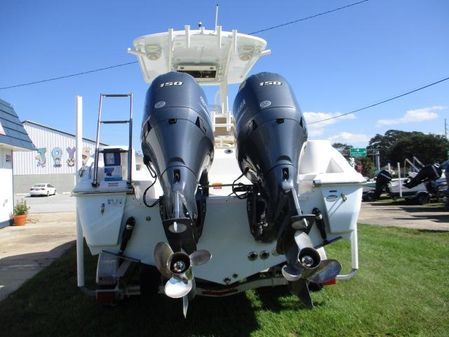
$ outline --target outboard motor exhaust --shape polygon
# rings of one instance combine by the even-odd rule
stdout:
[[[145,164],[154,166],[162,187],[164,194],[159,203],[161,216],[167,238],[174,252],[183,250],[189,254],[196,250],[196,245],[201,234],[205,213],[207,189],[197,188],[201,180],[202,185],[207,185],[207,171],[213,161],[214,147],[214,140],[212,126],[204,92],[192,76],[184,73],[172,72],[156,77],[147,91],[141,138]]]
[[[297,198],[297,180],[299,155],[303,145],[307,138],[307,132],[304,119],[289,84],[282,76],[272,73],[260,73],[249,77],[241,86],[234,103],[234,114],[236,121],[237,157],[240,168],[252,182],[257,189],[253,194],[248,196],[248,212],[252,234],[256,240],[268,242],[281,238],[286,226],[285,219],[291,222],[291,217],[301,215]]]

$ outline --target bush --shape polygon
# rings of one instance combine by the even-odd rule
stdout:
[[[22,201],[17,202],[13,210],[14,215],[23,215],[27,214],[30,207],[28,207],[26,201],[24,200],[20,200]]]

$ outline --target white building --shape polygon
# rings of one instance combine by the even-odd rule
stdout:
[[[76,138],[76,136],[72,134],[31,121],[24,121],[23,126],[36,147],[36,151],[25,153],[14,153],[14,183],[15,193],[27,193],[32,185],[36,183],[49,183],[55,186],[58,193],[71,192],[75,183]],[[83,160],[93,156],[95,148],[95,141],[83,138]]]
[[[14,201],[13,176],[13,168],[14,164],[13,155],[21,153],[15,151],[30,151],[35,149],[32,142],[12,106],[8,103],[0,99],[0,187],[0,228],[9,225],[13,213]]]

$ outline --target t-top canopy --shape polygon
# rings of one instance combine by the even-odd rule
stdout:
[[[197,79],[201,85],[222,85],[238,83],[242,82],[259,58],[270,53],[270,50],[266,50],[266,40],[257,37],[239,33],[235,29],[231,32],[223,31],[220,25],[214,30],[207,30],[203,27],[197,30],[190,30],[190,26],[185,26],[185,30],[177,31],[170,29],[166,32],[142,36],[134,40],[133,45],[128,51],[137,56],[145,80],[148,84],[159,75],[171,71],[187,72]]]

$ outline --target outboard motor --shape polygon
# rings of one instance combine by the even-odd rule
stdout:
[[[374,200],[378,200],[380,196],[385,189],[388,194],[389,190],[388,184],[391,182],[392,178],[391,174],[386,170],[382,170],[377,174],[376,178],[376,182],[374,194]]]
[[[161,216],[165,232],[171,248],[176,252],[183,250],[189,254],[196,250],[196,245],[201,234],[206,210],[206,204],[207,188],[198,187],[199,183],[207,185],[207,171],[213,161],[214,147],[214,139],[210,115],[207,109],[206,98],[203,91],[192,76],[184,73],[171,72],[155,78],[147,92],[141,138],[145,164],[153,165],[161,184],[164,193],[159,202]]]
[[[302,214],[299,203],[297,179],[299,155],[307,136],[305,121],[290,86],[283,77],[274,73],[260,73],[250,77],[242,83],[234,103],[234,115],[236,122],[237,157],[240,168],[254,186],[247,194],[247,210],[251,233],[256,240],[266,242],[277,241],[276,251],[280,254],[285,254],[287,262],[282,268],[283,277],[290,283],[292,292],[296,294],[308,308],[312,303],[309,293],[308,282],[323,283],[336,277],[342,268],[338,261],[328,259],[322,261],[309,236],[310,227],[315,221],[322,225],[317,219],[321,213],[316,209],[310,214]],[[324,234],[323,245],[326,240]]]
[[[449,160],[447,161],[445,161],[442,165],[444,168],[446,183],[446,190],[444,193],[444,197],[445,209],[448,210],[449,210]]]
[[[424,182],[428,181],[432,181],[436,180],[441,177],[442,173],[442,169],[438,163],[433,164],[425,166],[417,173],[415,177],[411,178],[408,179],[403,185],[408,188],[410,189]]]
[[[234,115],[236,122],[237,156],[238,162],[242,171],[255,186],[255,191],[248,196],[248,213],[251,231],[256,240],[268,242],[281,238],[292,217],[301,215],[297,198],[297,182],[299,154],[307,137],[305,121],[290,87],[286,80],[278,74],[265,72],[251,76],[242,83],[234,103]]]

